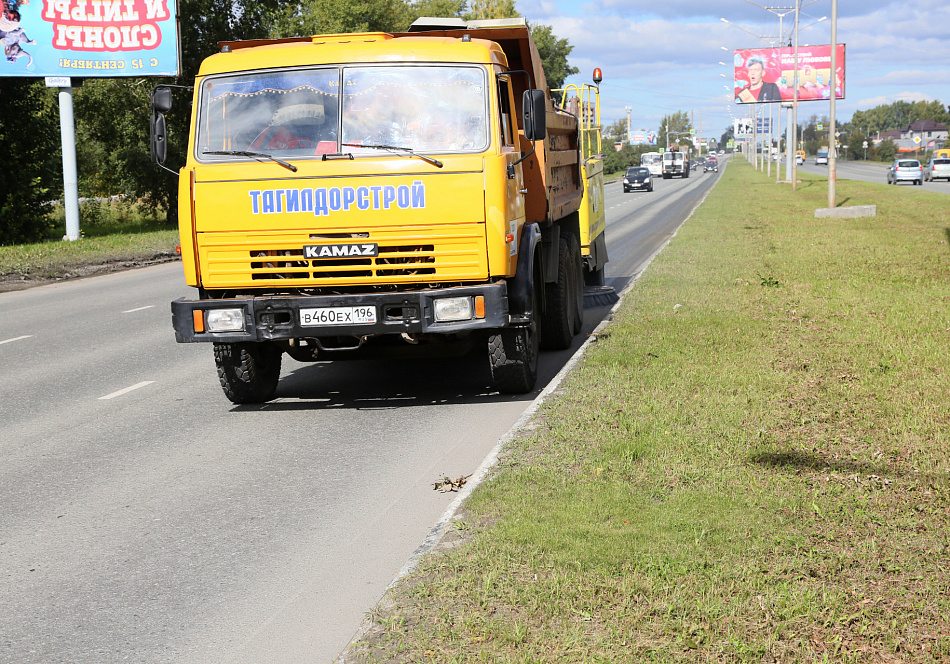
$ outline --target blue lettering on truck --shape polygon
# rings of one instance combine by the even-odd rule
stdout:
[[[347,187],[253,190],[248,192],[251,202],[251,213],[255,215],[262,214],[280,214],[311,213],[316,216],[326,216],[333,212],[346,212],[352,209],[365,210],[416,209],[425,208],[425,184],[421,181],[415,181],[410,185],[387,185]]]

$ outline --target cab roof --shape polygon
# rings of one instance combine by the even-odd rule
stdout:
[[[453,63],[496,64],[507,67],[509,62],[499,44],[489,40],[440,31],[434,34],[416,33],[395,34],[373,33],[334,34],[275,40],[252,40],[220,43],[222,51],[205,59],[200,66],[199,76],[274,68],[360,63]]]

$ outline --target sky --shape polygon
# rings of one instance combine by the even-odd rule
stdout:
[[[780,18],[765,6],[780,12],[791,9],[780,25],[786,44],[794,28],[794,0],[655,0],[646,3],[627,0],[516,0],[517,9],[532,24],[551,25],[556,36],[568,39],[573,48],[568,62],[581,71],[566,82],[589,83],[594,66],[602,68],[601,115],[604,125],[626,118],[629,106],[632,129],[657,130],[664,115],[686,111],[703,136],[718,139],[736,116],[748,117],[748,107],[733,104],[733,50],[748,48],[764,48],[779,40]],[[836,121],[849,121],[854,112],[897,101],[938,100],[950,106],[950,4],[944,0],[837,0],[837,42],[846,45],[846,98],[836,102]],[[830,44],[832,0],[801,0],[799,44]],[[812,101],[799,105],[799,123],[806,122],[812,115],[829,116],[828,101]]]

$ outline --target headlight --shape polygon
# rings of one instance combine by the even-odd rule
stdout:
[[[629,180],[626,178],[625,177],[623,181],[624,183],[625,184],[629,184]]]
[[[209,332],[231,332],[244,330],[244,311],[240,308],[235,309],[210,309],[206,311],[206,318],[207,328]]]
[[[451,298],[441,298],[434,300],[435,311],[434,311],[436,322],[444,322],[470,320],[473,318],[473,306],[471,297],[453,297]]]

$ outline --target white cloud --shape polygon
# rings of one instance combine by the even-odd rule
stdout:
[[[670,0],[646,5],[619,0],[518,0],[518,7],[530,22],[551,25],[555,34],[567,39],[574,48],[568,60],[582,71],[569,82],[587,82],[594,66],[604,69],[602,108],[606,123],[626,116],[626,105],[630,107],[634,126],[654,128],[662,116],[677,111],[702,113],[706,126],[729,125],[731,114],[747,114],[749,109],[735,107],[723,85],[731,85],[731,50],[759,45],[756,37],[719,21],[722,16],[758,34],[778,34],[778,18],[753,4],[768,4],[761,0]],[[839,3],[838,42],[846,44],[847,99],[837,102],[839,119],[846,120],[854,111],[897,100],[937,99],[950,104],[950,23],[950,3],[921,0],[845,0]],[[817,44],[830,42],[830,21],[824,21],[802,32],[800,42]],[[806,24],[830,12],[830,3],[824,0],[803,9],[802,24]],[[814,102],[815,113],[827,112],[825,103]],[[786,16],[783,27],[790,32],[792,16]]]
[[[880,96],[864,99],[858,102],[858,108],[866,110],[879,106],[891,104],[898,101],[914,102],[923,101],[934,101],[930,96],[919,92],[904,92],[894,95],[888,95]]]

